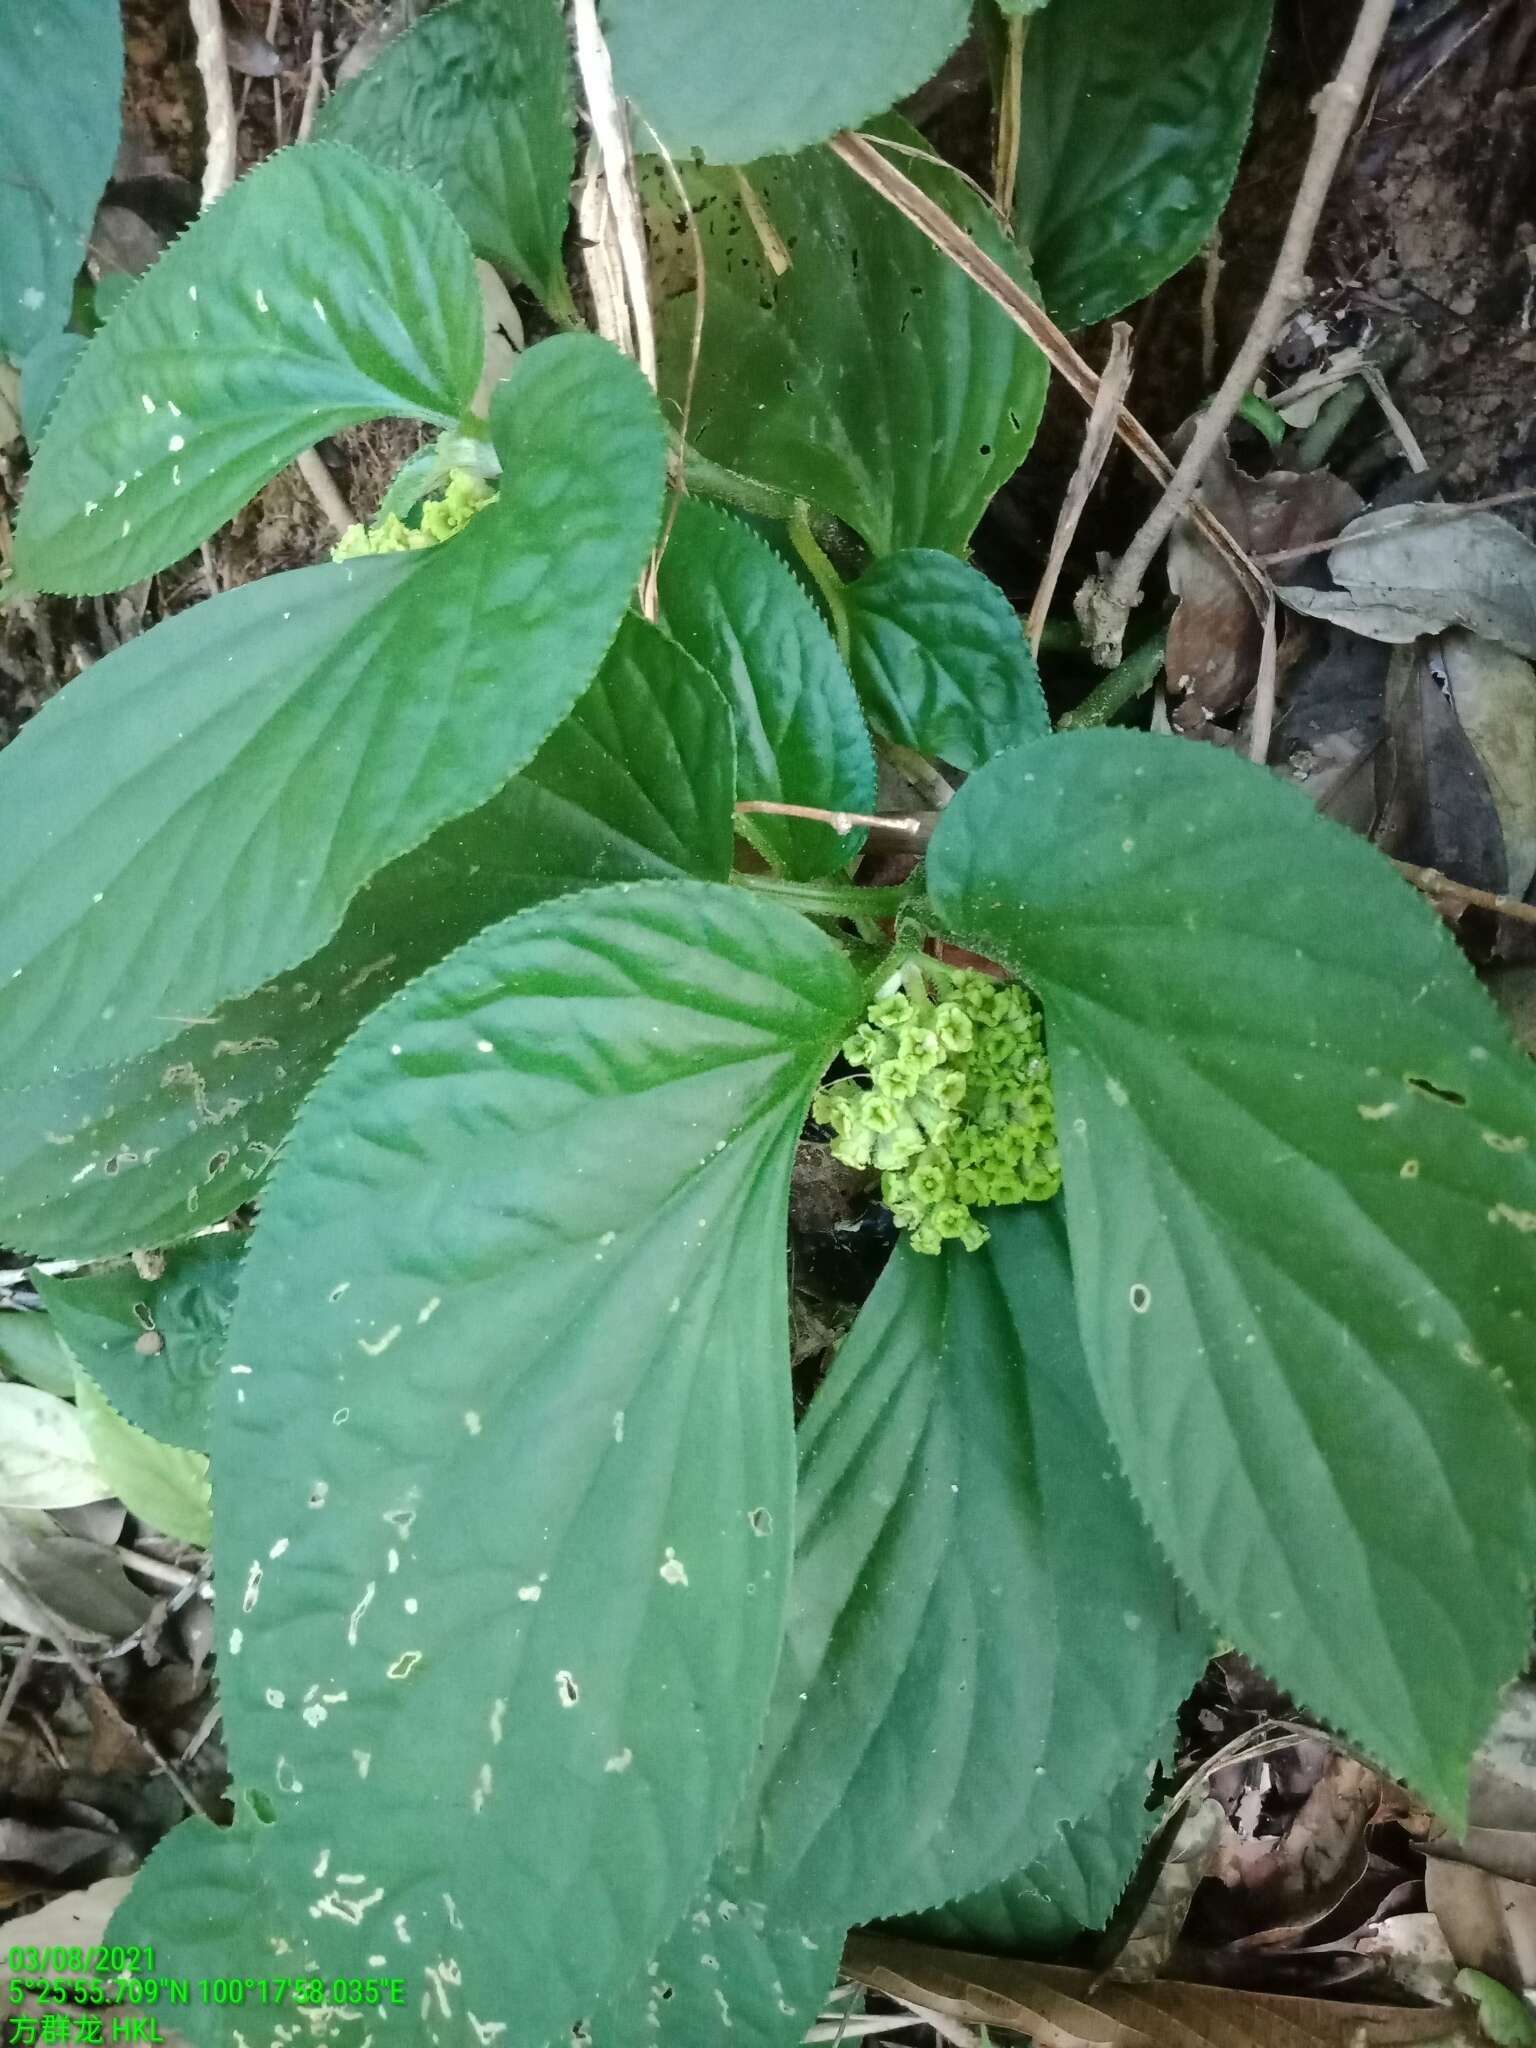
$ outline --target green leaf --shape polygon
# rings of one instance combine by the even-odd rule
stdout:
[[[728,709],[713,681],[659,631],[629,616],[595,681],[524,772],[480,810],[450,824],[381,872],[356,898],[335,938],[305,964],[148,1054],[106,1069],[0,1098],[0,1225],[11,1242],[95,1257],[187,1237],[255,1193],[305,1094],[353,1029],[379,1002],[491,921],[570,888],[672,874],[724,881],[732,858],[733,742]]]
[[[999,759],[970,780],[939,823],[927,867],[932,900],[954,934],[1026,977],[1041,995],[1049,1035],[1085,1352],[1109,1429],[1152,1529],[1207,1614],[1282,1685],[1454,1817],[1464,1800],[1466,1766],[1527,1646],[1533,1533],[1529,1441],[1508,1399],[1536,1421],[1528,1332],[1536,1316],[1536,1270],[1526,1248],[1536,1215],[1531,1072],[1435,915],[1368,847],[1321,818],[1301,795],[1216,750],[1132,735],[1085,733],[1039,742]]]
[[[75,1364],[47,1315],[8,1309],[0,1315],[0,1365],[7,1376],[67,1399],[73,1395]]]
[[[316,123],[315,138],[351,144],[370,158],[432,186],[450,207],[479,255],[532,285],[549,305],[569,303],[562,253],[574,163],[568,48],[561,9],[555,0],[459,0],[436,9],[388,46],[362,74],[335,93]]]
[[[29,448],[35,450],[65,382],[87,346],[85,338],[78,333],[61,331],[42,340],[30,351],[21,369],[21,423]]]
[[[1114,1914],[1157,1825],[1159,1817],[1147,1809],[1148,1774],[1139,1768],[1121,1779],[1094,1810],[1062,1828],[1040,1857],[1015,1875],[947,1905],[900,1922],[899,1931],[908,1937],[1000,1956],[1021,1955],[1059,1949],[1081,1934],[1103,1928]]]
[[[102,1394],[128,1423],[163,1443],[189,1451],[207,1451],[211,1391],[237,1289],[245,1233],[229,1232],[201,1239],[165,1255],[165,1269],[159,1280],[147,1281],[130,1265],[65,1280],[34,1273],[34,1283],[59,1336]],[[139,1346],[158,1337],[159,1349],[145,1352]]]
[[[236,1776],[279,1810],[269,1845],[284,1897],[343,1899],[312,1877],[322,1850],[345,1842],[345,1871],[366,1873],[367,1907],[322,1906],[310,1935],[328,1971],[361,1975],[380,1944],[423,1994],[422,1972],[446,1951],[461,1967],[460,2004],[535,2041],[644,1964],[704,1880],[747,1775],[778,1653],[793,1489],[783,1237],[789,1167],[811,1090],[865,995],[837,947],[800,917],[731,889],[677,881],[568,896],[483,932],[363,1025],[305,1107],[267,1196],[235,1313],[228,1356],[251,1373],[221,1376],[215,1411],[216,1551],[225,1584],[222,1695]]]
[[[1065,327],[1088,325],[1147,295],[1191,258],[1208,237],[1226,204],[1249,128],[1258,76],[1268,44],[1273,0],[1190,0],[1176,8],[1147,6],[1144,0],[1076,0],[1048,8],[1029,23],[1023,78],[1016,202],[1016,229],[1031,258],[1047,309]]]
[[[750,207],[734,171],[681,168],[704,247],[708,306],[690,413],[689,440],[706,458],[764,481],[843,519],[880,555],[913,545],[962,551],[987,504],[1029,451],[1048,382],[1045,361],[1005,314],[837,158],[819,150],[790,161],[768,160],[749,167]],[[676,410],[689,383],[695,316],[692,241],[674,221],[675,252],[667,270],[679,292],[658,313],[663,393]],[[952,213],[982,247],[1027,285],[1028,275],[987,209],[953,173],[903,155],[900,167]],[[676,206],[672,184],[658,175],[650,185],[655,221],[664,228]],[[791,261],[780,277],[766,254],[753,214],[768,223]],[[902,122],[881,122],[879,133],[926,150],[922,136]]]
[[[877,562],[845,591],[850,671],[873,724],[886,738],[971,771],[1001,749],[1046,734],[1051,728],[1037,670],[1013,607],[992,581],[950,555],[927,549],[906,551]]]
[[[716,680],[731,706],[736,733],[737,793],[741,798],[787,801],[832,810],[871,811],[876,789],[875,761],[858,699],[826,625],[794,577],[768,546],[739,521],[689,498],[680,501],[658,580],[662,625]],[[749,835],[779,867],[800,878],[823,876],[845,866],[863,845],[865,833],[838,835],[824,825],[755,815]]]
[[[81,595],[119,588],[180,558],[226,521],[293,457],[340,428],[382,417],[404,417],[454,427],[476,392],[484,347],[479,295],[469,243],[437,195],[340,147],[315,145],[280,153],[246,176],[158,260],[91,341],[55,408],[32,468],[16,537],[16,575],[34,588]]]
[[[0,189],[7,195],[0,211],[0,355],[19,363],[65,322],[96,207],[110,173],[118,141],[123,62],[118,0],[48,0],[46,5],[9,4],[0,16],[0,104],[7,110],[0,134]]]
[[[168,621],[98,663],[48,703],[0,758],[0,791],[16,846],[0,941],[11,975],[0,983],[0,1046],[9,1079],[18,1083],[135,1054],[311,954],[331,936],[361,884],[441,823],[482,803],[529,759],[585,688],[613,637],[655,531],[665,455],[660,417],[639,372],[595,336],[569,336],[531,349],[493,401],[493,431],[508,471],[498,497],[452,542],[417,552],[299,570],[235,590]]]
[[[762,1902],[746,1893],[728,1858],[646,1967],[620,1990],[603,1996],[574,2027],[556,2037],[548,2048],[566,2048],[585,2039],[595,2048],[630,2048],[642,2041],[656,2048],[704,2048],[726,2039],[732,2048],[799,2048],[836,1978],[845,1929],[818,1923],[812,1932],[770,1915]]]
[[[306,1907],[318,1888],[312,1875],[300,1892],[283,1892],[275,1879],[268,1847],[273,1833],[247,1805],[232,1828],[219,1828],[196,1816],[175,1827],[153,1849],[109,1923],[107,1938],[113,1946],[154,1947],[157,1976],[197,1982],[254,1973],[295,1986],[319,1975],[309,1937],[314,1926]],[[291,1987],[281,2006],[208,2003],[197,2008],[198,2048],[284,2048],[299,2024],[306,2042],[356,2044],[379,2027],[379,2008],[345,2008],[295,1999]],[[394,1956],[368,1974],[382,1979],[397,1974]]]
[[[207,1456],[161,1442],[135,1427],[118,1414],[84,1369],[76,1373],[76,1400],[81,1423],[105,1482],[105,1491],[121,1500],[131,1513],[181,1542],[206,1546],[211,1533],[209,1463]]]
[[[789,1909],[857,1922],[932,1905],[1008,1875],[1047,1849],[1059,1824],[1100,1802],[1132,1756],[1146,1753],[1206,1659],[1206,1632],[1181,1616],[1176,1588],[1153,1551],[1095,1413],[1078,1338],[1064,1231],[1055,1207],[990,1210],[991,1242],[982,1252],[919,1256],[900,1244],[802,1424],[795,1577],[757,1804],[756,1879]]]
[[[603,16],[618,85],[678,159],[698,151],[707,162],[728,165],[802,149],[885,112],[931,78],[965,35],[969,16],[968,0],[883,0],[878,8],[824,6],[817,0],[779,0],[769,9],[751,0],[603,0]]]

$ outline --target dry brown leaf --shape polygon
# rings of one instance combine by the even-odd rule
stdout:
[[[1378,1806],[1379,1781],[1375,1773],[1349,1756],[1330,1750],[1316,1784],[1281,1832],[1245,1840],[1234,1833],[1214,1874],[1230,1888],[1245,1890],[1264,1919],[1260,1929],[1239,1938],[1243,1946],[1262,1947],[1287,1945],[1299,1930],[1315,1925],[1334,1909],[1363,1877],[1369,1861],[1365,1834]]]
[[[1158,1976],[1174,1951],[1198,1889],[1232,1833],[1220,1801],[1209,1796],[1184,1814],[1162,1859],[1148,1895],[1113,1961],[1105,1967],[1121,1982],[1146,1982]]]
[[[1038,2048],[1398,2048],[1401,2043],[1433,2043],[1445,2048],[1477,2048],[1479,2035],[1457,2017],[1440,2009],[1402,2008],[1242,1992],[1168,1981],[1142,1986],[1099,1982],[1088,1971],[963,1955],[890,1938],[856,1935],[848,1943],[843,1966],[857,1981],[888,1996],[914,1999],[967,2024],[997,2027],[1030,2036]]]
[[[1186,519],[1170,539],[1168,579],[1180,602],[1170,625],[1166,663],[1171,692],[1184,697],[1173,716],[1177,728],[1195,735],[1245,702],[1257,681],[1262,645],[1262,623],[1233,572]],[[1261,555],[1335,535],[1359,511],[1361,500],[1351,486],[1325,471],[1303,474],[1278,471],[1261,480],[1252,479],[1223,453],[1201,486],[1202,501],[1247,548]],[[1300,564],[1276,569],[1277,581],[1303,573]]]
[[[1458,1966],[1479,1970],[1513,1988],[1536,1987],[1536,1888],[1441,1858],[1431,1858],[1425,1868],[1426,1905],[1438,1921]]]

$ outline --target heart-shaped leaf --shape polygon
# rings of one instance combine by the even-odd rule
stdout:
[[[527,282],[551,305],[569,303],[562,256],[574,162],[568,47],[559,0],[523,0],[509,10],[505,0],[455,0],[425,16],[328,102],[315,125],[316,138],[350,144],[366,155],[435,188],[459,220],[477,254]]]
[[[873,724],[885,737],[970,772],[1003,748],[1046,734],[1051,726],[1037,671],[1015,611],[995,584],[950,554],[920,548],[879,560],[845,591],[850,671]]]
[[[1178,7],[1147,6],[1144,0],[1074,0],[1047,8],[1029,23],[1023,78],[1015,221],[1050,312],[1065,327],[1088,325],[1145,296],[1186,263],[1206,240],[1226,204],[1249,127],[1258,75],[1268,44],[1273,0],[1182,0]]]
[[[678,874],[724,881],[732,860],[733,739],[727,704],[709,677],[659,632],[631,614],[624,622],[597,678],[524,772],[479,810],[451,823],[378,874],[355,899],[336,937],[303,965],[137,1059],[0,1098],[0,1224],[11,1243],[95,1257],[188,1236],[255,1193],[304,1096],[364,1015],[487,923],[556,893],[597,883]]]
[[[883,0],[879,8],[824,6],[817,0],[778,0],[771,9],[750,0],[602,0],[617,84],[678,158],[697,152],[708,162],[729,164],[800,149],[890,109],[933,75],[967,32],[967,0]]]
[[[418,552],[301,570],[246,586],[171,619],[97,664],[46,705],[0,759],[0,788],[14,845],[0,944],[11,970],[0,986],[0,1046],[9,1079],[18,1083],[135,1054],[311,954],[332,935],[361,884],[440,824],[481,804],[528,760],[586,687],[615,633],[655,531],[665,456],[660,416],[640,374],[604,341],[572,335],[532,349],[496,395],[492,426],[508,472],[500,495],[453,541]]]
[[[712,508],[687,498],[679,504],[658,580],[662,621],[670,635],[716,679],[732,707],[736,734],[737,794],[743,798],[786,801],[833,810],[871,811],[876,785],[874,757],[859,701],[827,627],[789,569],[747,526]],[[819,877],[846,865],[863,844],[863,832],[840,835],[820,824],[754,814],[749,836],[792,876]]]
[[[937,1257],[898,1247],[802,1423],[794,1583],[755,1816],[755,1879],[783,1909],[855,1922],[930,1906],[1011,1874],[1052,1845],[1058,1825],[1101,1801],[1133,1755],[1146,1754],[1206,1658],[1206,1631],[1185,1614],[1114,1462],[1084,1374],[1063,1225],[1054,1207],[988,1210],[992,1241],[975,1255],[951,1244]]]
[[[645,1964],[703,1883],[746,1776],[778,1654],[793,1490],[783,1229],[789,1167],[811,1089],[866,996],[839,949],[801,918],[738,891],[694,883],[648,883],[570,896],[483,932],[363,1025],[305,1107],[263,1205],[232,1328],[215,1416],[224,1711],[237,1777],[278,1811],[264,1851],[328,1972],[364,1975],[381,1944],[418,1999],[443,1954],[455,1958],[453,2004],[537,2041]]]
[[[476,391],[484,349],[479,295],[470,246],[441,198],[341,147],[316,145],[280,153],[244,178],[155,263],[90,343],[55,406],[32,468],[16,538],[16,574],[34,588],[80,595],[119,588],[180,558],[228,519],[295,455],[342,427],[382,417],[414,417],[445,428],[456,424]]]
[[[19,363],[64,324],[97,204],[111,170],[118,139],[123,63],[119,0],[49,0],[46,6],[8,6],[0,17],[0,104],[6,111],[0,133],[0,305],[0,355]]]
[[[1467,1762],[1527,1650],[1533,1526],[1528,1422],[1536,1418],[1528,1332],[1536,1321],[1536,1163],[1531,1072],[1431,910],[1366,845],[1319,817],[1302,795],[1214,749],[1132,735],[1079,734],[1042,741],[998,759],[970,780],[939,823],[927,868],[935,905],[955,936],[1005,963],[1039,990],[1049,1033],[1084,1350],[1105,1418],[1143,1510],[1177,1571],[1213,1620],[1285,1687],[1454,1816],[1464,1800]]]
[[[707,316],[695,371],[694,253],[668,177],[650,181],[654,223],[675,240],[666,272],[678,291],[658,316],[663,394],[677,410],[692,383],[689,437],[703,455],[844,519],[878,555],[914,545],[962,551],[992,496],[1029,452],[1048,382],[1044,360],[1006,315],[838,159],[820,150],[794,159],[761,161],[744,172],[682,167],[705,256]],[[985,251],[1027,284],[1017,252],[957,174],[903,154],[901,168],[946,208]],[[927,152],[918,132],[895,121],[879,123],[880,135]]]

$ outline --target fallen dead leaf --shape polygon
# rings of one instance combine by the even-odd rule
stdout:
[[[1514,1988],[1536,1987],[1536,1886],[1522,1884],[1461,1863],[1431,1857],[1425,1871],[1425,1901],[1441,1928],[1458,1965],[1478,1970]]]
[[[1366,513],[1344,531],[1327,561],[1337,589],[1325,591],[1289,586],[1281,592],[1287,605],[1306,616],[1332,620],[1368,637],[1400,644],[1460,626],[1528,658],[1536,658],[1536,545],[1507,520],[1486,510],[1448,520],[1435,520],[1433,507],[1391,507]]]
[[[1502,831],[1483,765],[1460,723],[1450,696],[1448,673],[1437,642],[1427,641],[1395,649],[1386,681],[1384,741],[1376,756],[1376,821],[1370,837],[1391,857],[1433,869],[1465,884],[1503,894],[1507,865]]]
[[[885,1937],[854,1935],[845,1950],[844,1970],[869,1989],[928,2005],[965,2024],[1008,2029],[1029,2036],[1039,2048],[1397,2048],[1400,2043],[1437,2043],[1443,2048],[1479,2048],[1476,2028],[1440,2008],[1416,2009],[1244,1992],[1169,1981],[1140,1986],[1100,1981],[1086,1970],[1003,1961],[954,1953]]]
[[[1149,1982],[1164,1969],[1179,1939],[1195,1895],[1231,1832],[1223,1807],[1218,1799],[1208,1796],[1183,1814],[1156,1869],[1151,1887],[1106,1970],[1121,1982]]]

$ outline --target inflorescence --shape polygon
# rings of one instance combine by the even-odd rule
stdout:
[[[365,556],[417,550],[433,546],[458,534],[476,513],[495,500],[497,492],[481,478],[461,469],[451,470],[443,495],[422,502],[419,527],[410,527],[397,515],[391,512],[370,526],[356,524],[347,529],[332,551],[332,560],[339,562]]]
[[[900,988],[879,998],[841,1051],[848,1065],[865,1070],[817,1092],[811,1113],[832,1130],[832,1154],[852,1167],[880,1169],[883,1198],[917,1253],[937,1254],[948,1239],[978,1251],[991,1234],[973,1212],[984,1207],[1051,1198],[1061,1184],[1051,1081],[1038,1006],[1022,986],[998,984],[979,972],[943,968],[926,961],[903,970]]]

